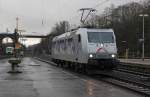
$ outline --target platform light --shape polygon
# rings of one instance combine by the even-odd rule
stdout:
[[[144,22],[145,22],[144,18],[150,16],[147,14],[139,14],[140,17],[142,17],[143,23],[143,31],[142,35],[143,33],[142,37],[143,41],[142,42],[142,59],[144,62],[145,53],[145,49],[144,51],[145,47],[145,27]]]

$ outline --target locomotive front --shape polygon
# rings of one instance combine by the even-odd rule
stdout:
[[[98,62],[98,65],[101,64],[100,66],[105,67],[113,67],[115,63],[117,54],[117,50],[116,41],[115,35],[112,29],[96,29],[98,30],[94,29],[96,30],[89,30],[87,31],[88,49],[88,63],[93,64],[97,64]]]

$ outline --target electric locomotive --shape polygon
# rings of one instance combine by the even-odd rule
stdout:
[[[84,28],[78,28],[78,29],[64,33],[64,34],[54,37],[52,41],[52,58],[54,61],[55,62],[59,64],[72,64],[69,66],[73,66],[72,65],[76,67],[89,68],[109,69],[113,69],[116,65],[117,53],[116,38],[113,30],[111,29],[102,29]]]

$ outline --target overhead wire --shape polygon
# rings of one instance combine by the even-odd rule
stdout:
[[[110,0],[105,0],[101,2],[92,7],[92,8],[96,8],[99,7],[99,6],[104,4],[108,2]]]
[[[103,0],[103,1],[97,4],[92,7],[94,9],[98,7],[103,4],[104,4],[110,0]],[[77,15],[73,17],[70,19],[76,18],[79,16]]]

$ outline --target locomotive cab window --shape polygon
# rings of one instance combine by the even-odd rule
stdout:
[[[114,36],[112,32],[88,32],[88,42],[91,43],[114,43]]]

